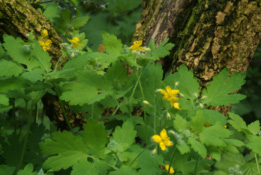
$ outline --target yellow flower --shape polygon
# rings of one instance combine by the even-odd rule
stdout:
[[[52,41],[48,39],[44,42],[45,41],[39,41],[39,43],[43,48],[44,51],[46,51],[50,49],[50,46],[52,42]]]
[[[68,41],[72,43],[74,48],[78,48],[78,45],[84,45],[78,42],[80,41],[78,37],[73,37],[73,39],[71,40],[67,38]]]
[[[224,125],[223,129],[227,129],[227,125]]]
[[[160,89],[157,90],[157,92],[159,92],[163,95],[162,99],[170,102],[170,105],[174,107],[176,109],[182,110],[181,109],[179,106],[179,103],[176,102],[180,99],[176,96],[179,94],[179,90],[175,89],[171,89],[168,85],[166,88],[166,90]]]
[[[181,110],[180,106],[179,108],[179,103],[175,102],[172,102],[171,100],[171,105],[176,109]]]
[[[43,38],[47,38],[48,36],[48,31],[45,29],[44,28],[41,32],[41,34]]]
[[[165,96],[162,97],[163,100],[167,100],[169,101],[174,100],[172,101],[177,101],[179,98],[175,96],[179,93],[179,90],[173,89],[172,89],[168,86],[167,85],[166,90],[160,89],[156,90]]]
[[[173,144],[170,140],[170,138],[168,137],[166,129],[163,129],[160,133],[160,135],[153,135],[152,137],[153,141],[154,141],[159,144],[159,145],[161,149],[161,150],[165,151],[166,150],[166,146],[172,146]]]
[[[135,41],[131,47],[130,46],[130,50],[135,51],[133,50],[137,50],[142,51],[143,47],[141,47],[142,44],[142,40],[138,40],[140,41]]]
[[[147,105],[151,105],[150,104],[148,101],[144,100],[143,103]]]
[[[175,172],[174,169],[167,164],[165,165],[165,169],[168,173],[169,167],[170,169],[169,173],[172,174],[176,173]]]

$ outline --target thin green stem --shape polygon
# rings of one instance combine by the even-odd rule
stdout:
[[[258,173],[259,174],[260,174],[259,163],[258,164],[257,154],[255,152],[255,159],[257,167]]]
[[[142,86],[140,79],[139,75],[138,77],[138,72],[136,72],[136,75],[138,82],[142,97],[143,101],[145,100],[144,94]],[[146,113],[144,110],[143,114],[144,112],[144,120],[145,126],[147,124],[147,120]],[[147,138],[147,132],[148,134],[147,129],[147,125],[145,128],[145,134],[146,138],[145,142],[148,143],[147,140],[148,136]]]
[[[176,146],[172,154],[169,166],[168,170],[168,174],[170,174],[170,168],[172,167],[172,163],[174,159],[174,157],[175,153],[177,149]]]
[[[197,169],[199,157],[199,155],[197,155],[197,158],[195,167],[194,171],[194,175],[197,175]]]
[[[118,105],[112,114],[112,116],[114,116],[120,107],[120,105]]]
[[[143,149],[143,150],[139,152],[137,156],[133,159],[129,165],[131,166],[138,158],[143,152],[147,150],[147,148],[152,147],[150,146],[154,146],[154,144],[150,144],[152,145],[149,145]]]
[[[64,56],[64,54],[61,56],[60,56],[57,62],[53,71],[54,73],[57,69],[57,68],[61,67],[60,66],[66,59],[62,62],[59,64],[59,63]]]
[[[129,108],[129,115],[131,118],[130,106],[130,102],[131,104],[132,99],[137,87],[139,82],[140,76],[139,76],[135,85],[132,91],[129,101],[129,106],[128,104]]]
[[[33,106],[32,108],[31,106],[28,118],[28,126],[24,141],[23,145],[22,152],[19,162],[18,166],[17,167],[17,171],[21,168],[23,161],[27,145],[29,135],[32,121],[32,114],[33,108],[32,110]]]
[[[92,104],[92,119],[94,119],[94,104]]]

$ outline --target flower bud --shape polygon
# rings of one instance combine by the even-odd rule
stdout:
[[[151,105],[150,104],[148,101],[144,100],[143,103],[147,105]]]

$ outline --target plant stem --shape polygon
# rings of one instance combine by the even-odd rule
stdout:
[[[141,151],[140,152],[131,162],[129,165],[130,166],[134,163],[143,152],[147,150],[146,149],[154,145],[155,144],[150,144],[152,145],[149,145],[146,147]]]
[[[57,69],[57,68],[61,67],[59,66],[63,63],[62,61],[59,65],[59,63],[61,60],[62,57],[63,59],[64,54],[61,56],[60,56],[57,62],[53,71],[54,73]]]
[[[140,79],[138,75],[138,72],[136,72],[136,75],[138,82],[142,97],[143,101],[145,100],[143,89],[141,84]],[[145,134],[146,138],[145,142],[148,143],[147,140],[148,136],[147,138],[147,132],[148,134],[147,129],[147,124],[146,126],[147,122],[146,112],[144,110],[143,114],[144,112],[144,116],[145,130]]]
[[[112,116],[114,116],[120,107],[120,105],[118,105],[112,114]]]
[[[134,94],[136,90],[137,86],[139,82],[140,77],[141,75],[138,77],[136,78],[138,78],[136,83],[134,87],[130,97],[129,103],[128,107],[129,105],[129,114],[131,118],[130,108],[130,104],[132,100]]]
[[[258,173],[259,174],[260,174],[259,163],[258,164],[257,154],[255,152],[255,159],[257,167]]]
[[[92,119],[94,119],[94,104],[92,104]]]
[[[20,158],[19,163],[17,167],[17,171],[19,170],[23,162],[24,156],[26,150],[29,134],[32,121],[32,114],[33,108],[32,110],[33,106],[32,108],[31,106],[28,118],[28,126],[24,141],[23,147],[22,149],[22,153]]]
[[[169,166],[168,170],[168,174],[170,174],[170,168],[172,167],[172,163],[174,158],[175,153],[177,149],[176,146],[172,154]]]
[[[197,158],[195,167],[194,171],[194,175],[197,175],[197,168],[199,157],[199,155],[197,155]]]

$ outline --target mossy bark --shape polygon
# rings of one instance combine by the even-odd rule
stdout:
[[[142,17],[136,28],[136,32],[134,36],[134,40],[142,39],[146,45],[152,37],[158,45],[162,41],[167,38],[176,45],[172,51],[171,56],[161,59],[165,71],[175,72],[181,64],[185,64],[188,68],[193,70],[195,75],[198,79],[202,89],[212,80],[213,76],[226,67],[232,72],[244,72],[246,71],[261,38],[261,0],[255,0],[189,0],[180,1],[143,1],[144,9],[142,13]],[[215,109],[225,113],[231,108],[221,107]]]
[[[58,59],[62,56],[60,44],[62,40],[56,32],[49,20],[45,17],[39,12],[26,0],[0,0],[0,41],[4,33],[16,37],[20,37],[25,40],[27,40],[26,35],[27,34],[32,31],[35,34],[36,38],[39,38],[43,29],[47,30],[49,34],[49,39],[52,40],[52,44],[50,50],[48,50],[50,56],[52,56],[52,66],[54,67],[56,64]],[[50,94],[46,94],[42,99],[44,106],[45,112],[50,119],[55,123],[58,128],[64,129],[68,129],[68,125],[67,125],[64,117],[63,112],[57,97]],[[84,120],[79,115],[75,114],[71,111],[67,105],[65,105],[65,109],[68,117],[72,126],[81,126]]]

